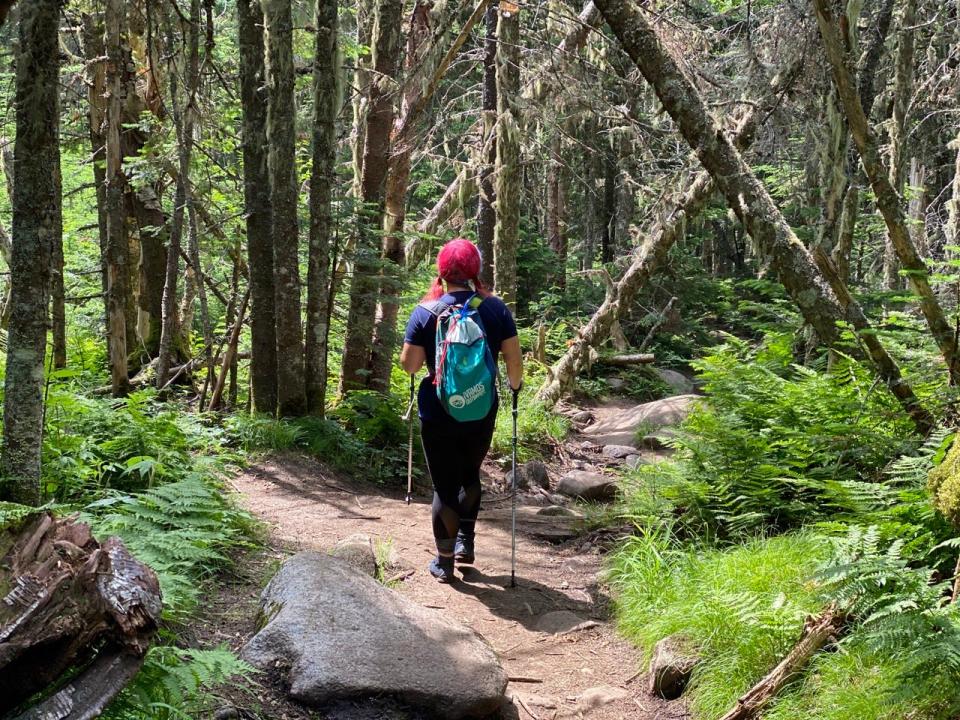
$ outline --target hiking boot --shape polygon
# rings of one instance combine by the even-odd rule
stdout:
[[[472,538],[469,539],[462,535],[458,535],[455,550],[455,558],[457,562],[464,564],[471,565],[475,562],[474,539]]]
[[[428,567],[430,574],[442,583],[449,583],[453,581],[454,577],[454,557],[448,557],[436,556],[430,563]]]

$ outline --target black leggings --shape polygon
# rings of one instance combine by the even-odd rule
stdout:
[[[481,499],[480,468],[491,444],[496,414],[494,410],[488,420],[471,423],[469,431],[463,426],[424,422],[421,429],[423,448],[435,491],[432,509],[433,530],[439,555],[452,557],[458,532],[467,540],[473,540]]]

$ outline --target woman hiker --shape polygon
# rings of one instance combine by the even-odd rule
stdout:
[[[430,573],[441,582],[451,582],[454,577],[454,563],[474,564],[475,525],[481,501],[480,468],[491,444],[499,402],[495,395],[492,408],[483,419],[460,422],[449,414],[438,397],[434,383],[437,369],[436,344],[437,310],[447,306],[475,308],[495,364],[499,353],[503,356],[512,393],[519,393],[523,378],[522,355],[514,317],[504,302],[486,290],[480,280],[481,256],[477,247],[466,238],[449,241],[440,251],[437,260],[438,277],[420,305],[415,308],[408,322],[400,362],[404,371],[412,376],[426,363],[429,373],[419,384],[418,402],[423,448],[435,491],[432,508],[432,524],[438,554],[429,564]]]

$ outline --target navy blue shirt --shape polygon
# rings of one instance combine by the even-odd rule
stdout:
[[[407,325],[404,343],[424,348],[426,359],[426,364],[429,374],[421,381],[418,396],[419,417],[427,422],[448,422],[452,424],[467,425],[456,421],[445,412],[438,398],[433,384],[436,358],[436,316],[423,306],[419,304],[412,313]],[[487,296],[479,306],[478,311],[494,361],[497,361],[503,341],[517,336],[517,328],[511,312],[504,302],[496,296]],[[474,293],[470,289],[446,294],[439,299],[450,305],[459,305],[467,302]]]

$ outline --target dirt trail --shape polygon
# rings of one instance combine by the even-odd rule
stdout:
[[[497,651],[511,680],[503,717],[534,719],[588,718],[592,720],[686,718],[683,706],[652,699],[646,692],[637,649],[617,635],[609,623],[609,597],[601,579],[603,561],[596,543],[582,537],[557,546],[521,533],[518,540],[517,588],[510,590],[510,554],[509,497],[490,485],[490,476],[501,477],[496,467],[490,465],[478,527],[477,562],[473,569],[457,570],[458,580],[451,585],[438,584],[425,569],[433,553],[428,490],[420,489],[411,505],[406,505],[402,495],[369,483],[334,475],[316,460],[287,453],[261,461],[232,481],[243,505],[269,525],[275,546],[289,550],[330,548],[340,540],[360,532],[372,537],[384,555],[389,548],[393,567],[386,575],[405,576],[395,588],[415,601],[465,623],[483,635]],[[536,627],[544,614],[555,611],[571,611],[589,627],[558,635],[541,632]]]

